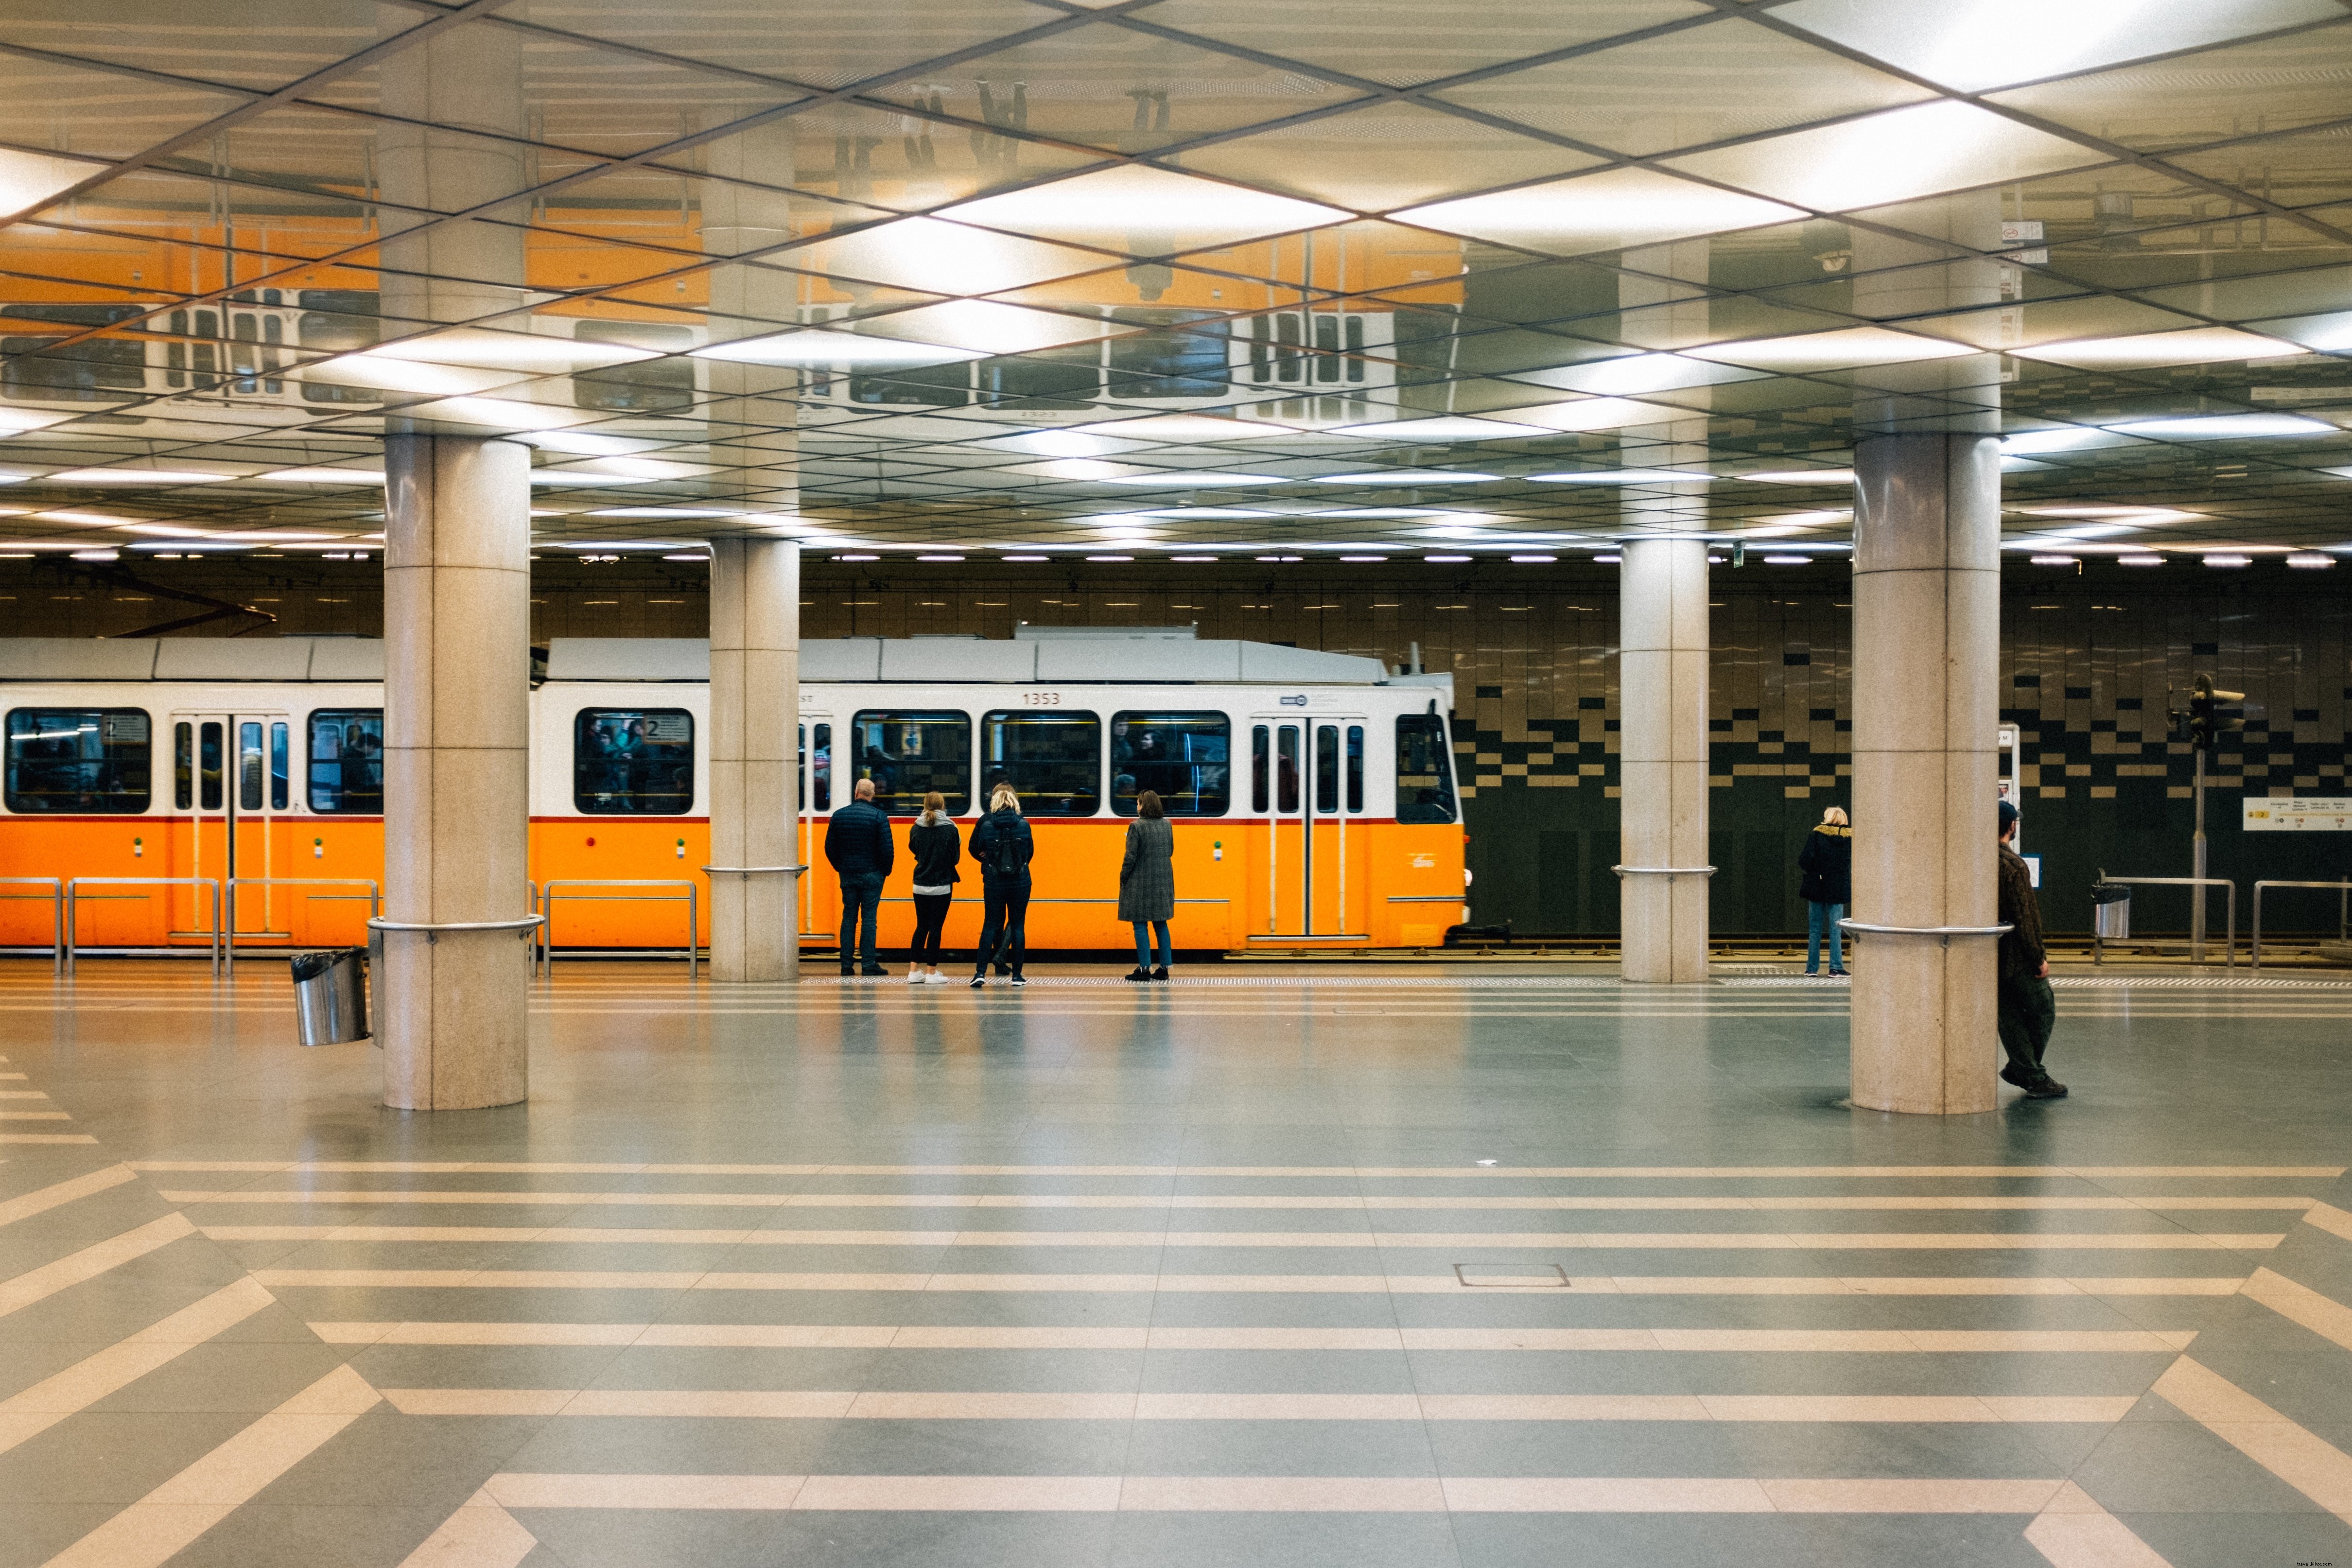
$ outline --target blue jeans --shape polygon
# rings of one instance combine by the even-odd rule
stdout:
[[[839,959],[845,969],[862,960],[862,967],[870,969],[877,966],[877,955],[878,908],[885,879],[881,873],[843,873],[840,878],[842,917],[839,937]],[[858,958],[853,956],[861,912],[863,917],[863,949]]]
[[[1149,969],[1153,966],[1151,939],[1156,934],[1160,967],[1166,967],[1172,962],[1172,952],[1168,921],[1156,920],[1149,921],[1138,921],[1132,922],[1137,949],[1139,968]]]
[[[1809,940],[1807,973],[1819,973],[1822,945],[1826,929],[1830,954],[1830,966],[1832,971],[1842,970],[1842,931],[1837,922],[1844,917],[1844,905],[1808,901],[1809,916]]]

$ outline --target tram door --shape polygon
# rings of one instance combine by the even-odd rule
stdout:
[[[1260,869],[1265,907],[1258,926],[1273,936],[1340,937],[1364,934],[1366,834],[1359,821],[1364,810],[1364,720],[1361,716],[1294,713],[1255,719],[1251,735],[1252,811],[1267,822],[1265,863]]]
[[[171,731],[173,806],[186,825],[175,837],[173,876],[217,879],[226,913],[229,879],[304,876],[305,872],[275,865],[272,826],[291,805],[291,736],[286,713],[174,713]],[[258,886],[236,889],[236,928],[241,936],[291,938],[282,916],[293,908],[292,890]],[[172,887],[170,939],[175,942],[210,941],[211,889],[202,887]]]
[[[798,863],[805,868],[798,879],[799,936],[805,937],[837,935],[840,910],[837,882],[825,864],[823,850],[827,815],[832,809],[832,763],[834,726],[828,719],[805,711],[800,717],[798,753]]]

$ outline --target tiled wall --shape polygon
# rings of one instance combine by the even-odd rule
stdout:
[[[926,567],[887,563],[858,571],[812,558],[804,576],[804,636],[953,634],[1009,637],[1017,624],[1197,625],[1200,634],[1293,643],[1403,661],[1415,643],[1427,668],[1456,671],[1455,731],[1480,921],[1510,920],[1520,931],[1613,933],[1617,921],[1616,579],[1612,569],[1577,563],[1537,569],[1489,562],[1441,574],[1423,566],[1259,566],[1088,568]],[[2002,717],[2023,726],[2028,847],[2044,855],[2046,920],[2060,931],[2085,926],[2093,876],[2187,874],[2192,757],[2167,734],[2166,716],[2200,670],[2252,699],[2253,721],[2215,761],[2208,820],[2213,873],[2240,879],[2242,904],[2254,877],[2320,879],[2352,871],[2352,836],[2242,835],[2238,826],[2242,792],[2344,795],[2352,686],[2346,609],[2336,580],[2263,563],[2236,574],[2177,564],[2156,573],[2095,565],[2084,575],[2014,565],[2003,595]],[[1792,857],[1825,805],[1848,804],[1851,738],[1850,576],[1834,565],[1715,570],[1711,697],[1714,926],[1725,936],[1802,930]],[[534,573],[534,636],[703,636],[708,601],[697,567],[644,562],[589,564],[541,560]],[[105,635],[147,624],[175,606],[43,563],[38,574],[12,563],[0,584],[12,627],[32,635]],[[244,578],[183,582],[225,598],[269,597],[289,611],[288,630],[380,631],[380,596],[368,572],[249,562]],[[2140,926],[2184,924],[2182,894],[2143,894]],[[2333,900],[2289,894],[2272,921],[2334,920]],[[143,568],[158,582],[178,582],[160,562]]]

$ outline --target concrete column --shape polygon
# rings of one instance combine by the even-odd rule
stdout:
[[[1707,978],[1709,879],[1702,875],[1658,875],[1658,870],[1693,870],[1709,864],[1707,691],[1709,650],[1706,545],[1694,539],[1633,539],[1622,545],[1620,674],[1621,754],[1621,910],[1622,977],[1635,982],[1696,983]]]
[[[385,660],[385,919],[396,922],[440,924],[514,921],[526,915],[529,861],[529,448],[511,440],[397,434],[386,438]],[[454,1110],[511,1104],[527,1097],[530,942],[526,931],[385,931],[376,1037],[383,1051],[384,1103],[396,1109]]]
[[[2000,564],[2000,463],[1997,437],[1971,432],[1867,436],[1857,444],[1856,555],[1853,591],[1853,919],[1904,927],[1992,924],[1996,909],[1995,794]],[[1953,1115],[1993,1110],[1996,1086],[1996,946],[1990,937],[1865,937],[1852,988],[1852,1099],[1858,1107]]]
[[[709,763],[711,866],[771,868],[795,865],[796,852],[800,546],[794,542],[738,539],[713,541],[710,590],[711,658]],[[719,982],[792,982],[799,979],[797,878],[782,872],[719,873],[710,875],[711,971]]]

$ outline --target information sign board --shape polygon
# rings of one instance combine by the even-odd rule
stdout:
[[[2244,831],[2352,831],[2352,797],[2280,797],[2258,798],[2250,796],[2242,800],[2242,827]]]

